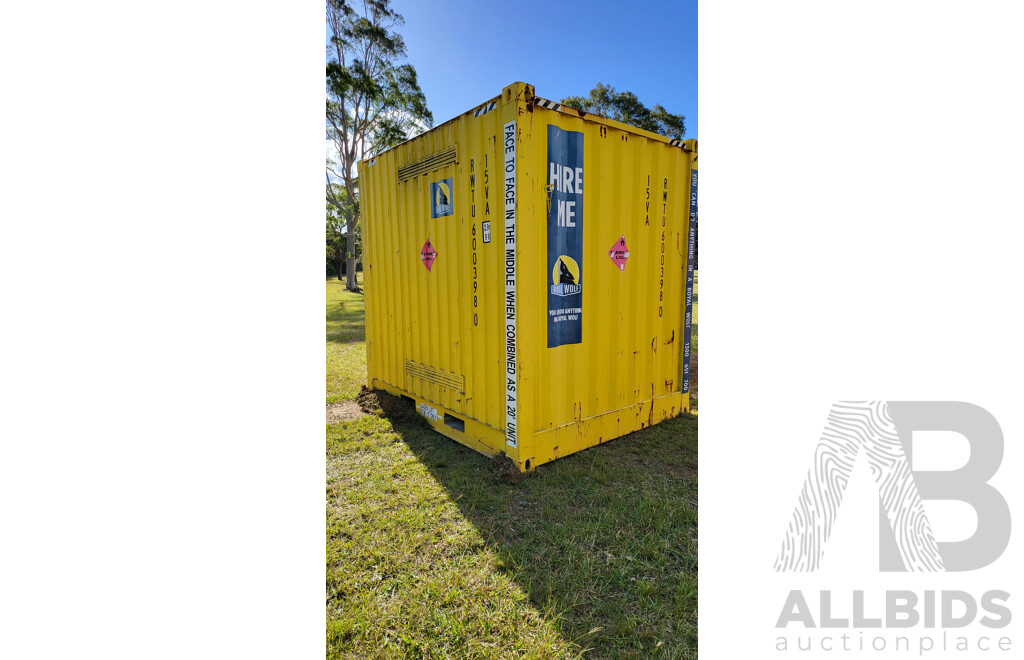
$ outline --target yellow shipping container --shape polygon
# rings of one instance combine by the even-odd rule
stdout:
[[[505,452],[522,471],[689,411],[689,354],[697,184],[697,142],[673,140],[537,98],[531,85],[516,82],[480,106],[359,165],[366,308],[368,386],[411,398],[435,430],[487,455]]]

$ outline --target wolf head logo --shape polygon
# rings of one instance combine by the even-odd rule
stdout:
[[[576,284],[575,278],[562,259],[559,259],[559,266],[560,272],[559,279],[559,283],[564,284]]]

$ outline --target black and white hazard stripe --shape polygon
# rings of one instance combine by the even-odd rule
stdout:
[[[557,111],[561,108],[561,105],[552,101],[547,100],[539,97],[534,97],[535,105]]]
[[[561,110],[564,107],[560,104],[540,97],[535,97],[534,102],[537,106],[557,111]],[[687,148],[684,140],[673,139],[668,143],[672,146],[683,148]]]
[[[496,105],[496,101],[493,101],[488,104],[486,104],[477,109],[474,113],[474,117],[480,116],[494,109]]]

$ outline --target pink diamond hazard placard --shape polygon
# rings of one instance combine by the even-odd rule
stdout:
[[[429,272],[432,270],[432,266],[437,257],[437,253],[431,243],[429,237],[421,249],[420,258],[423,263]]]
[[[608,252],[610,258],[613,262],[619,268],[620,272],[624,271],[624,266],[630,255],[623,235],[619,239]]]

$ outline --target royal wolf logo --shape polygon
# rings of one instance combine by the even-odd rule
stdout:
[[[448,178],[430,183],[431,207],[431,218],[438,218],[453,215],[453,206],[452,202],[453,196],[453,178]]]
[[[560,255],[553,266],[551,274],[551,294],[559,296],[563,296],[576,295],[581,293],[580,276],[580,269],[578,264],[571,256],[565,255]]]

